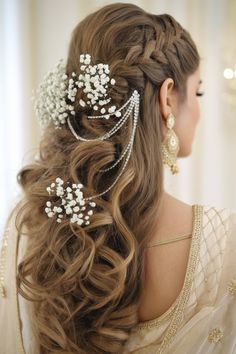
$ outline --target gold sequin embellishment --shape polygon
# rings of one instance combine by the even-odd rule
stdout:
[[[236,279],[232,279],[228,284],[227,288],[228,288],[229,293],[233,295],[236,295]]]
[[[208,338],[209,342],[214,343],[216,343],[220,341],[223,336],[223,332],[218,328],[213,328],[209,333]]]
[[[8,240],[9,228],[5,230],[2,243],[2,245],[0,255],[0,296],[3,298],[7,297],[6,296],[6,289],[4,285],[4,275],[6,259],[6,253],[8,244]]]

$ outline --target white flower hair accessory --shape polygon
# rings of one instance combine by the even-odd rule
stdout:
[[[81,107],[90,106],[97,112],[99,109],[98,105],[103,106],[107,104],[111,101],[111,98],[107,98],[108,94],[107,93],[108,83],[114,86],[116,82],[114,78],[110,78],[109,74],[110,70],[108,64],[101,63],[91,66],[91,54],[80,54],[80,63],[84,64],[79,66],[81,71],[78,78],[76,73],[72,72],[70,79],[66,72],[66,65],[61,58],[54,70],[50,71],[44,78],[43,82],[39,86],[36,92],[38,97],[37,100],[34,95],[35,103],[34,107],[41,126],[43,129],[52,121],[55,125],[57,129],[60,129],[62,124],[65,124],[70,115],[75,115],[74,104],[76,95],[79,88],[83,88],[83,92],[87,94],[87,98],[86,102],[82,99],[78,100]],[[121,117],[121,112],[116,110],[116,106],[113,105],[107,109],[103,107],[100,110],[101,114],[105,114],[104,118],[109,119],[110,115],[113,114],[117,117]]]
[[[93,215],[93,210],[91,209],[87,211],[87,207],[83,197],[83,193],[81,192],[81,188],[83,188],[83,184],[73,184],[69,187],[69,182],[67,182],[68,186],[64,188],[64,182],[59,176],[55,181],[50,184],[46,189],[50,195],[55,195],[61,198],[61,204],[53,206],[52,202],[49,199],[46,203],[45,211],[50,219],[57,214],[57,222],[60,224],[64,215],[71,215],[70,221],[79,225],[83,224],[88,225],[90,224],[90,215]],[[89,204],[93,209],[96,205],[96,202],[90,202]]]
[[[113,127],[103,135],[93,139],[82,138],[70,123],[70,118],[75,115],[74,103],[75,103],[77,92],[81,88],[87,95],[86,101],[81,98],[79,101],[81,107],[87,106],[92,107],[94,111],[99,111],[99,106],[106,106],[111,100],[107,93],[108,86],[116,83],[115,79],[109,77],[109,68],[108,64],[100,63],[96,65],[91,65],[91,58],[90,54],[80,54],[81,72],[78,77],[74,71],[69,78],[66,72],[66,65],[60,60],[55,69],[47,74],[43,82],[38,89],[38,98],[35,105],[36,113],[39,119],[41,127],[46,127],[50,122],[54,123],[56,129],[61,129],[61,125],[68,124],[68,127],[76,139],[82,141],[99,141],[108,139],[118,131],[126,122],[129,118],[133,116],[131,136],[127,145],[121,155],[112,165],[105,169],[100,169],[99,172],[106,172],[112,169],[126,157],[122,167],[118,175],[110,186],[104,191],[96,195],[84,198],[81,189],[84,185],[73,183],[71,186],[63,187],[64,181],[59,177],[46,189],[50,195],[56,186],[56,195],[61,198],[61,205],[53,205],[49,199],[46,203],[45,211],[50,218],[57,214],[57,222],[61,222],[64,210],[65,215],[72,215],[70,222],[75,222],[80,225],[89,225],[89,216],[93,214],[93,210],[90,209],[85,217],[84,214],[88,205],[93,208],[97,205],[90,200],[100,197],[109,191],[115,184],[122,174],[127,164],[131,154],[138,120],[139,110],[140,96],[139,92],[135,89],[128,100],[119,108],[114,105],[108,108],[100,107],[100,115],[87,116],[88,119],[109,119],[111,116],[120,117]]]
[[[93,109],[97,111],[99,109],[98,105],[102,106],[105,105],[111,101],[111,98],[105,98],[108,96],[107,91],[109,81],[111,85],[115,85],[116,82],[114,78],[110,79],[109,74],[109,65],[101,63],[93,66],[91,64],[91,56],[88,54],[80,54],[80,63],[83,63],[80,68],[85,73],[79,75],[79,80],[78,87],[84,87],[83,91],[87,93],[88,102],[83,101],[81,98],[79,102],[82,107],[86,106],[86,104],[93,107]],[[120,111],[115,112],[117,107],[114,105],[108,109],[108,113],[114,113],[118,117],[122,116]],[[106,107],[105,109],[104,107],[99,110],[103,114],[107,113]],[[109,119],[110,115],[106,115],[105,118]]]
[[[36,90],[37,96],[37,100],[34,95],[35,102],[34,106],[40,125],[43,129],[51,122],[53,122],[56,128],[56,129],[61,128],[60,125],[65,124],[69,114],[75,115],[73,103],[77,90],[74,86],[74,79],[69,79],[68,81],[68,76],[65,71],[65,65],[61,58],[54,70],[50,71],[44,78],[43,82],[38,86],[40,87]]]

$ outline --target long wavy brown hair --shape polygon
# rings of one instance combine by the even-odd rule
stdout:
[[[163,165],[161,151],[161,114],[159,106],[159,90],[166,78],[172,77],[181,102],[186,98],[186,80],[199,66],[199,56],[196,46],[188,32],[169,14],[158,15],[149,13],[134,4],[126,3],[115,3],[102,7],[79,22],[73,31],[68,54],[67,67],[68,76],[80,70],[80,53],[90,53],[93,63],[109,63],[110,75],[117,81],[109,93],[115,105],[120,106],[128,99],[135,88],[140,92],[140,111],[131,157],[122,175],[112,189],[104,195],[96,199],[96,211],[90,219],[90,224],[85,226],[72,224],[67,217],[58,224],[55,218],[49,218],[45,212],[45,204],[49,197],[46,189],[56,177],[75,183],[84,183],[84,197],[100,193],[110,186],[121,166],[101,174],[98,170],[106,167],[117,158],[126,147],[132,130],[132,120],[128,120],[125,126],[109,140],[88,142],[75,140],[67,124],[56,130],[53,124],[48,125],[42,136],[39,148],[39,159],[21,169],[16,177],[24,193],[16,219],[18,232],[27,236],[27,247],[24,257],[18,266],[17,279],[18,292],[34,306],[32,322],[40,353],[121,353],[132,329],[138,324],[138,308],[144,276],[145,262],[145,246],[156,225],[160,199],[163,192]],[[72,123],[81,136],[93,138],[104,134],[115,124],[114,120],[88,120],[87,116],[91,114],[91,108],[81,108],[77,103],[84,93],[78,92],[75,104],[76,115]]]

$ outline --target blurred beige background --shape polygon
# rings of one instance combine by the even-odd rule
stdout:
[[[191,157],[178,159],[180,174],[172,176],[167,168],[165,176],[166,189],[175,196],[188,203],[195,203],[225,207],[236,208],[236,56],[236,22],[234,16],[236,12],[236,0],[157,0],[147,0],[143,1],[120,1],[134,3],[153,13],[170,13],[191,33],[199,49],[201,57],[202,89],[205,93],[199,100],[201,107],[201,118],[196,133]],[[72,29],[87,14],[105,5],[117,1],[59,0],[0,0],[0,65],[1,69],[0,92],[0,117],[1,121],[0,138],[0,193],[1,199],[0,236],[9,210],[19,197],[20,190],[16,181],[16,175],[19,169],[34,156],[40,139],[40,129],[33,110],[32,93],[47,72],[52,69],[61,57],[66,57]]]

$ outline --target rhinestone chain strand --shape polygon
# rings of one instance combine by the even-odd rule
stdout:
[[[133,145],[136,128],[138,119],[139,111],[139,100],[140,94],[135,89],[129,101],[131,101],[130,106],[124,115],[112,129],[107,133],[103,136],[95,139],[86,139],[79,136],[74,130],[71,124],[69,118],[68,120],[68,124],[74,136],[79,140],[86,141],[90,141],[103,140],[108,137],[109,137],[115,133],[125,122],[131,113],[134,107],[134,109],[133,128],[129,142],[125,150],[121,156],[118,161],[117,161],[111,166],[107,169],[105,170],[110,170],[115,167],[115,166],[125,155],[128,152],[126,159],[122,168],[120,172],[114,181],[106,190],[99,194],[89,197],[83,199],[86,201],[91,200],[100,196],[101,196],[109,191],[115,184],[120,177],[124,170],[127,164],[131,154]],[[102,117],[104,116],[99,116]]]

